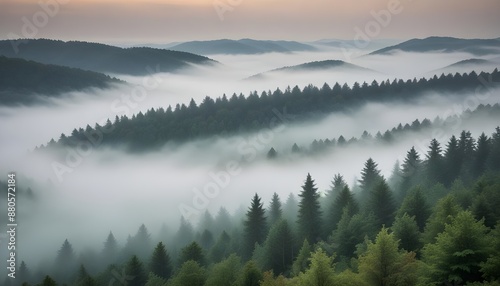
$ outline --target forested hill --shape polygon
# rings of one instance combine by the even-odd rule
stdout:
[[[179,141],[216,135],[231,134],[243,131],[250,131],[269,126],[272,118],[278,122],[314,118],[335,111],[347,111],[368,102],[407,102],[417,99],[430,92],[452,93],[473,92],[486,92],[488,88],[499,87],[500,74],[497,69],[490,73],[483,72],[478,75],[474,71],[469,74],[443,75],[429,79],[424,78],[405,81],[400,80],[355,84],[351,87],[346,84],[341,85],[337,83],[332,87],[325,83],[321,88],[310,85],[301,90],[297,87],[283,91],[278,89],[273,92],[262,92],[260,96],[254,91],[248,96],[234,94],[228,99],[225,95],[214,100],[207,96],[199,106],[192,99],[188,106],[178,104],[174,107],[152,109],[145,113],[139,113],[131,118],[124,116],[116,117],[113,123],[108,120],[105,130],[112,130],[104,135],[103,144],[118,144],[127,145],[136,150],[145,150],[149,148],[158,147],[169,141]],[[81,141],[88,141],[86,134],[103,127],[98,126],[74,129],[70,136],[62,135],[58,143],[65,145],[74,145]],[[52,140],[48,145],[55,145]]]
[[[0,41],[0,55],[12,58],[21,58],[35,61],[47,64],[52,64],[84,69],[98,72],[107,73],[138,75],[145,75],[155,72],[171,72],[183,68],[188,67],[192,64],[212,64],[216,62],[206,57],[185,52],[148,48],[123,48],[95,43],[75,41],[64,42],[59,40],[34,39],[32,40],[6,40]]]
[[[476,55],[498,54],[500,50],[500,38],[492,39],[464,39],[448,37],[429,37],[424,39],[412,39],[396,45],[380,49],[369,54],[371,55],[380,54],[389,54],[396,51],[413,52],[434,52],[438,51],[447,52],[465,52]]]
[[[115,83],[120,83],[121,81],[103,74],[79,69],[52,65],[48,65],[16,58],[7,58],[0,55],[0,105],[23,104],[30,104],[40,99],[40,95],[52,97],[56,97],[65,92],[81,90],[89,88],[106,88]]]

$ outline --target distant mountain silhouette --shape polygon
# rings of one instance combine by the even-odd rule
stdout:
[[[146,75],[153,72],[173,72],[179,69],[187,67],[193,64],[208,64],[216,62],[206,57],[183,52],[149,48],[121,48],[102,44],[85,42],[73,41],[64,42],[56,40],[37,39],[35,40],[26,40],[26,43],[19,44],[17,53],[13,45],[13,41],[5,40],[0,41],[0,55],[13,58],[21,58],[35,61],[46,64],[52,64],[105,73],[110,73],[134,75]]]
[[[175,50],[193,53],[205,55],[216,54],[258,54],[274,52],[284,53],[302,51],[312,51],[317,49],[312,46],[293,41],[267,41],[247,39],[236,40],[222,39],[221,40],[203,41],[194,41],[182,43],[171,47],[172,50]]]
[[[262,73],[257,74],[250,77],[247,79],[258,79],[270,74],[277,72],[289,72],[312,71],[328,70],[337,69],[357,71],[369,71],[373,72],[375,71],[365,68],[352,64],[339,60],[325,60],[323,61],[318,61],[310,62],[293,66],[288,66],[272,70]]]
[[[0,104],[6,105],[17,104],[21,103],[26,104],[32,103],[40,99],[40,95],[51,97],[56,97],[65,92],[88,89],[89,88],[106,88],[115,83],[120,83],[121,81],[103,74],[79,69],[52,65],[48,65],[22,59],[0,56]]]
[[[369,54],[372,55],[389,54],[398,50],[408,52],[431,52],[435,51],[450,52],[467,52],[475,55],[500,54],[500,38],[494,39],[463,39],[448,37],[429,37],[424,39],[412,39],[396,45],[380,49]]]
[[[454,73],[458,72],[460,73],[474,71],[478,72],[485,71],[490,71],[500,66],[500,61],[489,60],[473,58],[471,59],[462,60],[442,68],[429,72],[429,74],[444,73]]]

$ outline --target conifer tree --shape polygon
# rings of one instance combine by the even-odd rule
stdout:
[[[146,283],[147,279],[146,273],[145,271],[142,263],[136,255],[133,255],[126,264],[124,273],[131,279],[127,281],[127,285],[136,286],[142,286]]]
[[[365,163],[363,169],[361,173],[361,180],[359,180],[361,191],[361,195],[360,200],[362,203],[367,202],[368,198],[376,185],[382,178],[378,169],[378,166],[372,158],[369,158]]]
[[[269,211],[269,226],[273,226],[275,222],[282,218],[282,205],[279,197],[277,193],[274,193],[270,204]]]
[[[253,251],[256,243],[262,244],[266,237],[267,233],[267,228],[265,212],[261,199],[256,193],[252,200],[251,206],[249,208],[246,214],[246,219],[244,222],[244,248],[243,257],[247,259],[251,257]]]
[[[388,226],[392,225],[394,219],[395,213],[395,206],[393,196],[385,180],[380,180],[376,186],[375,186],[373,191],[370,195],[369,207],[367,208],[368,213],[372,212],[375,217],[376,223],[378,227],[382,227],[383,225]]]
[[[299,241],[303,241],[305,239],[313,243],[315,243],[320,240],[321,236],[321,213],[319,199],[319,195],[315,186],[314,181],[308,173],[305,183],[302,187],[302,191],[299,195],[301,198],[299,205],[298,217],[298,221]]]
[[[159,242],[155,248],[153,252],[151,257],[149,270],[155,275],[164,279],[169,279],[171,275],[172,271],[172,267],[170,257],[163,243]]]

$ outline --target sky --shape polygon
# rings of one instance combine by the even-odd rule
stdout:
[[[469,1],[465,0],[365,0],[349,1],[327,0],[129,0],[125,1],[113,0],[0,0],[0,39],[25,38],[44,38],[68,40],[80,40],[109,43],[168,43],[182,41],[219,39],[223,38],[236,39],[244,38],[310,41],[321,39],[345,39],[350,40],[361,37],[363,33],[371,38],[398,39],[421,38],[429,36],[450,36],[466,38],[499,38],[500,17],[497,16],[500,9],[500,1],[496,0]]]

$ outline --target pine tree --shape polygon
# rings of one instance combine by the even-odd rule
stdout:
[[[267,238],[264,244],[264,246],[266,257],[266,264],[265,262],[266,269],[272,269],[275,275],[277,275],[288,272],[293,262],[294,256],[294,244],[292,232],[286,220],[282,219],[276,222],[270,230]]]
[[[370,198],[368,210],[368,213],[373,213],[374,214],[377,226],[381,227],[383,225],[387,226],[391,226],[394,219],[395,211],[395,206],[393,197],[391,191],[388,186],[385,180],[380,180],[378,184],[374,188],[373,192],[370,194]]]
[[[267,156],[267,158],[270,159],[275,159],[278,155],[277,151],[273,148],[272,148],[268,151]]]
[[[261,198],[255,193],[251,205],[246,214],[246,219],[244,222],[244,248],[243,257],[247,259],[251,257],[254,247],[256,243],[262,244],[266,237],[267,231],[267,227],[266,220],[265,211],[261,202]]]
[[[190,260],[197,262],[199,265],[204,266],[206,262],[204,254],[202,248],[196,242],[192,242],[192,243],[188,245],[181,250],[181,254],[179,258],[179,265],[181,265],[185,262],[189,261]]]
[[[490,140],[483,132],[480,136],[477,141],[477,148],[474,156],[473,171],[475,177],[482,175],[485,171],[487,167],[487,163],[490,151]]]
[[[366,202],[370,194],[374,188],[377,184],[382,178],[378,169],[378,166],[372,158],[369,158],[365,163],[364,167],[361,173],[361,180],[359,180],[361,190],[361,194],[360,201],[362,202]]]
[[[452,136],[448,142],[447,147],[444,158],[445,163],[445,167],[446,173],[444,182],[446,186],[450,186],[451,184],[458,176],[462,167],[463,158],[463,154],[459,148],[458,141],[455,136]]]
[[[496,127],[495,132],[492,134],[491,139],[491,145],[489,154],[488,159],[488,168],[495,171],[500,170],[500,127]]]
[[[305,239],[314,243],[320,240],[321,236],[321,213],[319,201],[319,195],[317,192],[314,181],[308,173],[305,183],[302,187],[302,192],[298,195],[302,198],[299,204],[298,219],[299,241],[303,241]]]
[[[413,146],[407,153],[407,155],[403,162],[402,167],[402,179],[401,186],[399,192],[399,196],[398,200],[401,202],[405,197],[409,189],[413,186],[418,183],[420,179],[421,165],[421,161],[419,155]]]
[[[306,238],[303,242],[302,246],[292,266],[292,273],[294,276],[298,276],[301,272],[303,272],[309,267],[310,257],[312,252],[312,248],[308,242]]]
[[[57,284],[51,277],[47,275],[43,280],[41,286],[57,286]]]
[[[320,248],[313,253],[312,254],[310,260],[310,267],[304,272],[299,275],[300,285],[311,286],[333,286],[338,285],[336,282],[334,263],[333,264],[334,257],[329,256]]]
[[[215,218],[214,227],[214,233],[212,233],[216,236],[220,235],[223,231],[230,232],[230,228],[232,224],[231,221],[231,217],[228,211],[223,207],[221,207],[218,212]]]
[[[155,248],[153,252],[151,257],[149,270],[156,275],[164,279],[169,279],[171,275],[172,271],[172,267],[169,254],[168,254],[166,249],[163,243],[159,242]]]
[[[142,286],[146,283],[147,279],[147,278],[143,265],[139,259],[136,255],[133,255],[129,260],[126,265],[125,267],[125,271],[126,275],[131,278],[128,281],[127,285],[136,286]]]
[[[298,203],[293,193],[290,193],[283,207],[283,218],[287,220],[290,224],[290,225],[294,230],[296,227],[296,220],[298,215],[298,211],[299,207],[298,208]]]
[[[424,261],[430,266],[431,283],[442,283],[444,282],[466,284],[468,282],[473,282],[482,281],[481,265],[488,257],[491,252],[491,237],[488,235],[489,229],[485,227],[482,221],[477,222],[471,212],[467,211],[462,211],[452,219],[450,224],[446,224],[444,232],[437,237],[435,243],[426,245],[423,250]]]
[[[220,262],[221,261],[225,258],[229,256],[230,250],[230,245],[231,239],[229,235],[224,231],[223,231],[211,249],[209,253],[210,260],[214,263]]]
[[[205,229],[200,236],[198,241],[200,245],[204,250],[208,250],[209,249],[213,246],[214,242],[213,234],[209,231],[210,230]]]
[[[325,219],[326,223],[326,228],[329,236],[337,227],[337,225],[341,219],[344,211],[346,208],[349,218],[358,213],[359,209],[358,205],[353,195],[350,191],[348,186],[346,184],[342,190],[342,191],[338,193],[332,205],[329,209],[328,217]]]
[[[372,232],[373,224],[372,216],[363,217],[360,213],[353,216],[349,214],[346,207],[335,231],[333,231],[332,240],[335,244],[335,252],[342,258],[349,258],[353,257],[357,247],[357,245],[363,242],[366,236],[370,236]]]
[[[431,211],[423,194],[420,187],[418,186],[410,190],[408,194],[403,201],[397,215],[398,217],[402,217],[405,213],[412,217],[414,217],[417,225],[419,229],[419,231],[423,231],[426,223],[431,213]]]
[[[215,222],[214,218],[212,216],[208,210],[206,210],[204,214],[199,221],[197,229],[200,230],[206,230],[213,231]]]
[[[277,193],[274,193],[270,204],[269,211],[269,225],[272,226],[279,220],[282,218],[282,205],[279,197]]]
[[[402,217],[397,217],[392,227],[391,228],[394,233],[395,237],[400,241],[400,247],[408,252],[412,251],[416,253],[421,248],[421,244],[420,240],[421,234],[418,227],[414,216],[410,217],[406,212]]]
[[[334,204],[336,199],[343,190],[347,185],[342,175],[336,174],[333,179],[331,183],[330,189],[326,193],[325,198],[321,200],[321,209],[324,210],[326,227],[324,229],[326,236],[330,234],[333,229],[334,229],[336,224],[332,222],[330,217],[334,210]]]
[[[110,231],[109,235],[104,243],[104,245],[103,249],[101,253],[101,258],[104,266],[115,263],[118,255],[118,244],[112,232]]]
[[[368,242],[367,250],[359,259],[359,272],[368,285],[417,285],[417,264],[415,258],[415,254],[398,250],[398,242],[393,234],[389,233],[387,228],[382,228],[376,238],[374,243]]]
[[[428,181],[431,186],[439,182],[443,182],[444,178],[443,167],[444,169],[444,159],[442,155],[442,151],[439,143],[436,139],[432,139],[429,148],[429,150],[426,155],[426,176]]]
[[[434,243],[438,235],[444,231],[445,225],[451,223],[452,218],[456,216],[460,212],[460,208],[456,202],[455,198],[451,195],[447,195],[447,196],[439,200],[435,206],[427,223],[424,230],[423,239],[424,243]]]
[[[55,262],[56,275],[55,276],[57,280],[65,283],[71,281],[71,274],[76,272],[77,268],[75,254],[72,246],[67,239],[66,239],[61,247],[58,252]]]
[[[178,249],[183,247],[185,246],[194,239],[194,234],[192,225],[187,221],[185,219],[182,215],[180,221],[180,226],[174,238],[175,245],[173,245],[173,249]]]
[[[169,281],[169,285],[176,286],[204,286],[207,278],[207,273],[204,267],[194,261],[190,260],[185,262],[184,262],[180,268],[175,276]]]

